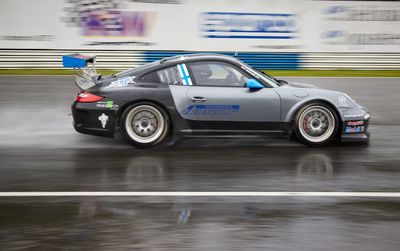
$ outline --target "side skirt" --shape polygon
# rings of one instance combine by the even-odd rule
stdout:
[[[214,136],[223,135],[240,135],[245,136],[250,135],[248,136],[255,135],[259,135],[280,134],[285,134],[288,132],[281,130],[283,131],[275,130],[222,130],[202,129],[184,129],[180,131],[180,132],[185,135],[216,135]]]
[[[236,138],[258,139],[259,138],[270,139],[287,138],[288,136],[287,132],[281,131],[260,131],[256,132],[252,131],[247,132],[241,131],[223,131],[199,130],[189,131],[183,130],[185,131],[181,131],[181,135],[186,138],[219,138],[223,139]]]

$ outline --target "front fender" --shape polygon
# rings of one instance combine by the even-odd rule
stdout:
[[[283,119],[284,122],[286,122],[290,123],[296,114],[299,109],[305,105],[312,102],[323,102],[328,104],[333,108],[335,109],[337,113],[340,117],[341,121],[345,120],[344,119],[343,114],[337,105],[336,105],[331,101],[330,100],[325,98],[320,98],[310,97],[301,100],[291,107]]]
[[[302,107],[307,104],[311,102],[323,102],[329,104],[336,111],[339,116],[341,121],[351,120],[363,118],[368,114],[368,110],[358,104],[347,95],[345,93],[334,91],[319,89],[301,89],[305,94],[301,97],[294,95],[295,92],[300,89],[294,88],[288,89],[282,89],[280,95],[282,99],[282,116],[281,118],[283,122],[291,122],[297,111]]]

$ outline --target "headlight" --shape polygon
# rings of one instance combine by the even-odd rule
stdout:
[[[350,108],[354,106],[355,105],[355,101],[346,94],[344,94],[339,96],[338,97],[339,107],[344,108]]]
[[[364,116],[365,121],[366,120],[370,118],[371,116],[371,115],[368,111]]]

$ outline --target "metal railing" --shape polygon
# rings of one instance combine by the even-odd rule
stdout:
[[[260,69],[366,69],[400,69],[400,53],[259,53],[239,52],[238,57],[253,66]],[[180,54],[194,52],[172,51],[145,51],[123,50],[45,50],[41,49],[33,50],[22,50],[0,49],[0,69],[62,69],[62,55],[79,52],[83,54],[88,54],[97,55],[97,61],[96,66],[99,68],[120,70],[134,67],[160,58],[166,55],[170,56]],[[224,54],[233,55],[233,52],[224,52]]]
[[[364,70],[373,69],[400,69],[400,53],[303,53],[301,56],[300,68],[307,69],[366,69]]]
[[[110,50],[0,50],[0,69],[22,69],[26,68],[33,69],[62,69],[62,55],[76,53],[89,54],[97,56],[96,67],[107,69],[122,69],[133,68],[146,62],[143,55],[143,51],[132,51]]]

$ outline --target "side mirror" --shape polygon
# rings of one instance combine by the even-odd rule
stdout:
[[[248,79],[246,82],[247,89],[248,88],[253,90],[260,89],[264,88],[264,85],[263,85],[258,81],[255,79]]]

